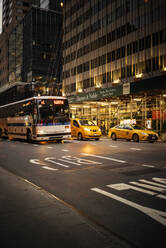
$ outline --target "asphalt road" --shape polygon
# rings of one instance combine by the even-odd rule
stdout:
[[[59,201],[79,214],[95,225],[99,230],[99,234],[103,229],[108,235],[113,235],[130,246],[142,248],[147,247],[165,247],[166,237],[166,144],[162,143],[152,143],[142,142],[138,143],[123,141],[113,141],[109,139],[102,139],[98,141],[81,141],[73,140],[65,141],[62,144],[56,143],[29,144],[23,141],[16,141],[0,140],[0,166],[18,176],[26,180],[27,183],[44,190],[45,194],[52,194]]]

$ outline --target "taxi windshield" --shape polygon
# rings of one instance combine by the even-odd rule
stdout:
[[[142,126],[136,125],[132,125],[133,128],[137,130],[146,130],[146,128]]]
[[[96,126],[95,123],[91,122],[93,121],[87,120],[79,120],[80,124],[83,126]]]

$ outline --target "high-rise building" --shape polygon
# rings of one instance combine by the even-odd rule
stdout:
[[[40,7],[43,8],[49,9],[61,12],[63,11],[63,0],[55,0],[57,1],[53,0],[40,0]]]
[[[16,27],[11,33],[9,37],[9,82],[21,81],[22,82],[39,82],[48,84],[53,85],[61,81],[62,63],[62,51],[61,47],[62,41],[62,15],[60,12],[59,14],[51,10],[47,10],[38,8],[32,8],[28,13]]]
[[[86,117],[97,120],[98,124],[104,124],[107,130],[113,124],[133,120],[145,125],[148,123],[157,130],[161,130],[162,125],[166,120],[166,19],[166,0],[78,0],[68,1],[64,1],[63,44],[63,93],[68,96],[71,103],[71,108],[73,116]]]
[[[3,0],[3,4],[2,21],[2,30],[5,31],[14,27],[23,17],[29,10],[32,6],[40,7],[39,6],[40,0],[9,0]]]
[[[8,53],[9,55],[8,46],[8,41],[10,32],[14,29],[18,22],[20,22],[24,16],[29,10],[32,6],[39,6],[40,2],[40,0],[3,0],[2,9],[2,32],[0,36],[0,87],[5,85],[8,84],[9,79],[8,74]]]

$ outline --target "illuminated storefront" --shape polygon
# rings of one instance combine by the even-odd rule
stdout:
[[[94,92],[84,93],[80,93],[74,96],[69,97],[70,106],[71,112],[72,117],[87,118],[95,121],[99,126],[103,127],[106,133],[110,127],[120,123],[136,123],[144,126],[148,128],[152,128],[157,131],[161,131],[163,125],[166,121],[166,89],[154,89],[160,86],[165,83],[165,76],[158,78],[158,85],[154,80],[146,81],[146,83],[142,81],[138,82],[140,84],[135,86],[135,84],[125,85],[124,84],[114,87],[102,89],[95,90]],[[147,87],[147,91],[143,92],[141,90],[141,83],[143,88]],[[148,85],[149,83],[150,90],[148,90]]]

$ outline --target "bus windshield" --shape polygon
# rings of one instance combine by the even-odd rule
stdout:
[[[65,99],[41,99],[37,101],[38,109],[38,123],[46,125],[50,125],[58,123],[62,123],[69,122],[69,110],[68,101]]]

